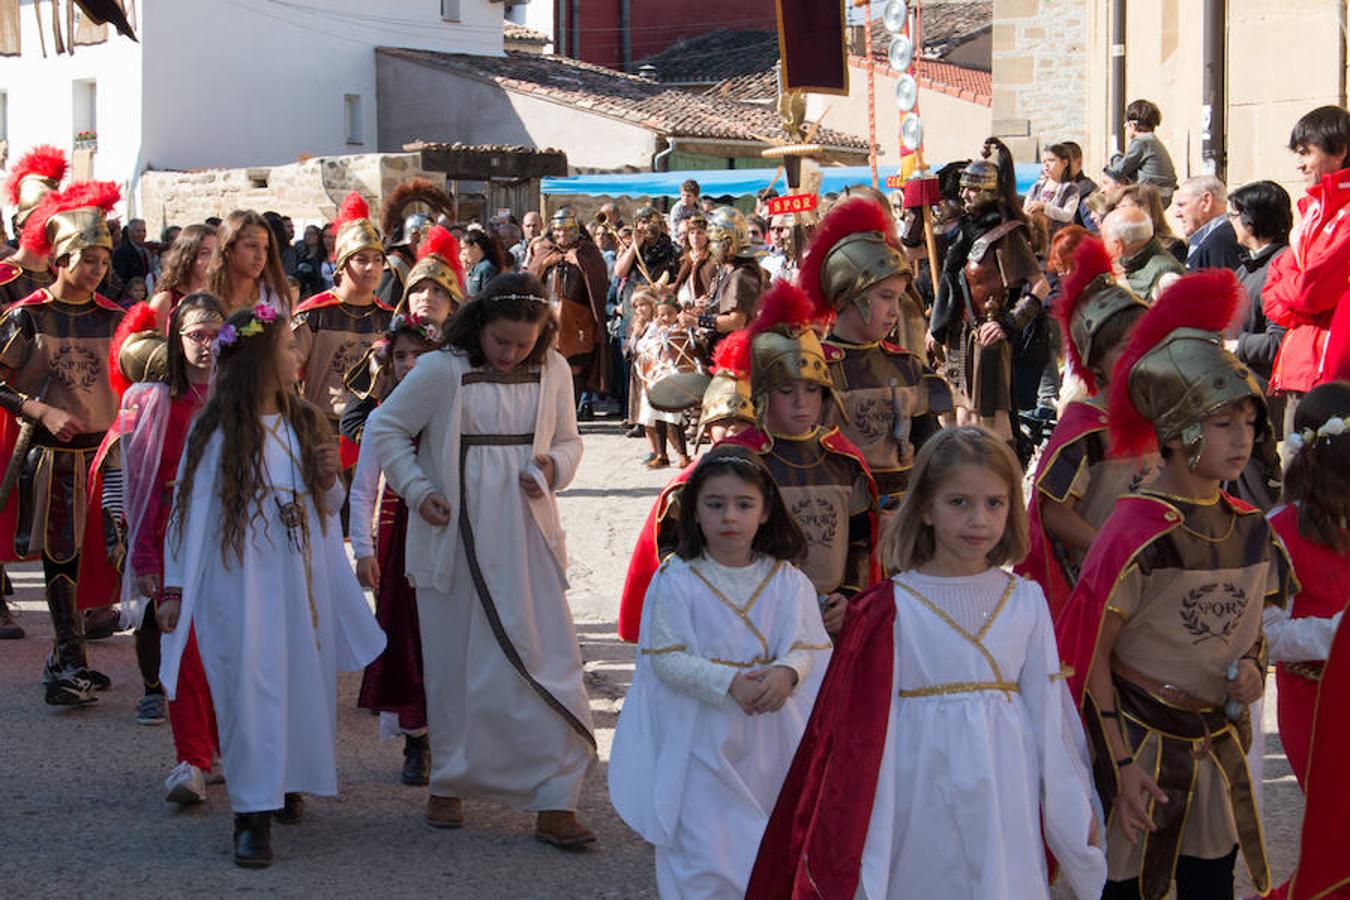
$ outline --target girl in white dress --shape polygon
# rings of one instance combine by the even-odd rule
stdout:
[[[157,602],[164,636],[160,677],[171,700],[175,696],[180,660],[193,628],[215,707],[227,787],[235,817],[235,862],[244,867],[265,867],[271,860],[270,821],[299,822],[303,809],[301,793],[336,794],[336,672],[361,669],[383,650],[384,640],[344,553],[338,515],[343,495],[335,437],[321,413],[296,393],[301,358],[284,314],[268,303],[232,313],[217,337],[218,367],[214,391],[191,429],[180,465],[174,506],[165,541],[164,588]]]
[[[1084,735],[1064,680],[1046,601],[1038,586],[1000,568],[1026,552],[1027,528],[1019,465],[1004,441],[978,426],[940,431],[919,451],[910,492],[881,542],[880,553],[887,571],[899,573],[852,601],[817,708],[832,712],[812,719],[763,842],[747,897],[779,897],[809,885],[820,896],[870,898],[940,897],[955,900],[1028,900],[1050,896],[1046,848],[1053,852],[1068,888],[1079,899],[1100,897],[1107,873]]]
[[[722,445],[703,457],[683,490],[679,548],[654,576],[644,604],[636,674],[617,725],[609,771],[610,798],[621,817],[655,847],[657,884],[663,898],[730,898],[743,896],[760,837],[809,716],[830,652],[813,585],[790,561],[805,554],[806,542],[762,462],[746,448]]]
[[[492,800],[536,812],[536,839],[570,849],[596,840],[575,815],[585,777],[595,758],[595,745],[576,632],[566,600],[566,551],[554,493],[569,484],[581,460],[582,444],[576,424],[571,373],[565,359],[553,349],[555,327],[543,287],[533,275],[507,274],[495,277],[478,297],[459,308],[446,324],[444,347],[424,355],[368,422],[364,438],[382,463],[389,488],[405,499],[409,510],[405,571],[416,590],[432,763],[426,821],[435,828],[461,827],[464,797]]]

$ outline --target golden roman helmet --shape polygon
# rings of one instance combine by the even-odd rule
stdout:
[[[131,382],[156,382],[165,381],[168,376],[168,351],[167,338],[157,330],[137,332],[127,337],[123,343],[118,354],[118,365],[126,379]],[[218,316],[214,316],[212,321],[221,322]]]
[[[735,258],[753,257],[753,249],[750,241],[748,223],[744,215],[734,207],[722,206],[715,209],[707,221],[707,232],[711,249],[722,260],[728,262]]]
[[[51,237],[52,251],[50,255],[53,260],[69,255],[73,262],[81,251],[97,247],[105,248],[111,253],[113,249],[112,238],[102,209],[95,207],[86,207],[57,213],[49,220],[48,231]]]
[[[574,207],[566,205],[559,208],[551,218],[551,229],[555,231],[561,231],[561,235],[555,234],[554,239],[559,241],[565,246],[571,246],[579,240],[580,226]]]
[[[406,286],[402,306],[406,306],[408,296],[415,291],[420,281],[430,280],[446,291],[456,305],[462,303],[466,296],[463,267],[459,256],[460,247],[456,238],[444,227],[437,224],[426,229],[418,249],[418,257],[405,279]]]
[[[78,263],[81,252],[94,248],[103,248],[111,253],[113,246],[105,218],[120,198],[120,188],[113,182],[77,182],[62,190],[48,193],[33,211],[21,235],[20,244],[38,255],[46,256],[55,262],[66,258],[71,265]]]
[[[64,152],[50,145],[43,145],[32,148],[10,167],[10,176],[7,186],[8,201],[16,208],[12,219],[17,230],[21,229],[28,218],[44,197],[50,192],[58,190],[67,170],[67,164]]]
[[[755,413],[749,385],[744,379],[736,377],[734,373],[724,370],[716,373],[705,390],[701,406],[700,429],[727,420],[739,420],[753,425],[755,421]]]
[[[49,179],[37,174],[31,174],[21,178],[18,184],[18,200],[15,213],[13,218],[16,228],[20,228],[40,202],[48,193],[59,188],[59,180]]]
[[[780,326],[754,335],[751,344],[751,392],[756,402],[761,402],[772,391],[795,380],[806,380],[820,385],[832,391],[834,387],[820,340],[811,328],[786,328]]]
[[[352,190],[344,200],[334,221],[336,229],[335,244],[335,268],[340,271],[351,257],[364,250],[374,250],[383,257],[385,253],[382,239],[370,216],[368,205],[358,192]]]
[[[976,195],[964,204],[967,211],[973,213],[978,212],[998,200],[999,192],[999,170],[996,163],[988,159],[977,159],[969,163],[962,171],[960,177],[960,189],[965,190],[974,190]]]
[[[1108,274],[1102,274],[1093,279],[1083,290],[1082,297],[1074,305],[1070,314],[1068,326],[1069,335],[1082,361],[1092,360],[1093,342],[1105,323],[1119,313],[1132,309],[1148,310],[1148,305],[1141,298]]]

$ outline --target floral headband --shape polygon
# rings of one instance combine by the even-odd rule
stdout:
[[[391,345],[399,334],[410,333],[431,344],[438,344],[442,338],[442,329],[432,322],[424,320],[413,314],[396,314],[391,320],[383,336],[375,341],[371,348],[382,360],[387,358]]]
[[[234,345],[240,338],[254,336],[262,333],[264,325],[275,323],[279,316],[279,310],[269,302],[263,301],[255,305],[250,312],[250,320],[242,326],[237,328],[232,324],[227,322],[223,325],[214,343],[214,348],[218,355],[221,349]]]
[[[1337,437],[1347,432],[1347,422],[1345,417],[1336,416],[1329,418],[1316,429],[1306,428],[1291,433],[1284,439],[1292,453],[1296,453],[1324,438]]]

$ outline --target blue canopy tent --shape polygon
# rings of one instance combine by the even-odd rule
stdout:
[[[726,169],[586,175],[543,178],[540,193],[556,196],[657,197],[679,197],[681,182],[691,178],[698,181],[703,194],[711,196],[737,196],[752,195],[767,185],[777,172],[775,168],[756,169]],[[868,166],[822,167],[823,179],[821,193],[836,193],[849,186],[871,184],[871,172]],[[1017,191],[1024,195],[1042,172],[1039,164],[1016,164]],[[780,176],[775,186],[779,193],[785,193],[786,186]],[[881,178],[894,171],[894,166],[881,169]]]

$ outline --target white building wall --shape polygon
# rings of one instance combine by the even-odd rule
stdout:
[[[509,3],[507,15],[510,21],[547,35],[557,46],[554,32],[556,0],[526,0],[526,2]]]
[[[143,47],[112,32],[107,43],[76,47],[73,56],[55,54],[48,5],[43,5],[47,57],[43,58],[32,0],[22,0],[20,14],[22,56],[0,58],[0,90],[6,94],[5,134],[9,143],[10,163],[36,144],[51,144],[70,153],[77,128],[75,120],[75,82],[92,80],[96,83],[96,122],[99,144],[94,159],[94,178],[122,183],[125,192],[134,187],[135,177],[140,170],[141,66]]]
[[[145,57],[144,164],[161,170],[291,163],[298,157],[371,152],[377,148],[375,46],[389,46],[491,55],[502,54],[502,4],[481,0],[458,0],[459,21],[441,19],[442,0],[298,0],[284,5],[260,0],[141,0]],[[345,120],[344,95],[360,97],[360,134],[349,143]]]

